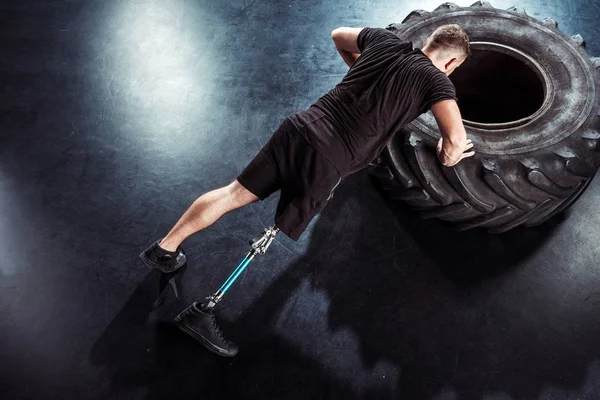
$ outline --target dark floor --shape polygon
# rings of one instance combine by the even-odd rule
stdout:
[[[421,222],[405,209],[387,206],[362,172],[345,181],[323,214],[297,243],[280,235],[265,257],[255,262],[228,294],[223,312],[224,327],[242,349],[235,360],[216,358],[173,327],[173,316],[190,302],[214,291],[248,249],[247,240],[271,223],[276,197],[232,214],[185,244],[190,258],[179,299],[170,293],[163,307],[151,311],[161,276],[142,267],[136,255],[151,241],[165,232],[196,196],[235,177],[286,115],[308,106],[342,77],[346,69],[333,47],[328,33],[337,26],[382,26],[401,21],[412,8],[434,9],[440,1],[351,0],[347,1],[83,0],[2,1],[0,5],[0,360],[0,399],[600,399],[600,226],[598,178],[570,212],[541,227],[493,237],[479,230],[458,234],[436,221]],[[518,4],[535,17],[555,17],[565,32],[585,36],[590,54],[600,55],[600,6],[596,0],[531,0]],[[515,4],[502,0],[492,4],[505,8]]]

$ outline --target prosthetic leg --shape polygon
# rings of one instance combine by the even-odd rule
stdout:
[[[202,305],[205,310],[214,308],[215,305],[219,303],[227,291],[237,279],[254,258],[258,254],[264,254],[274,239],[279,230],[277,227],[273,226],[264,229],[262,236],[259,237],[250,241],[251,249],[245,257],[233,272],[216,292],[207,298],[206,303]]]
[[[237,345],[226,338],[220,327],[217,315],[214,309],[217,304],[221,301],[225,294],[254,258],[258,254],[264,254],[274,239],[279,230],[277,227],[273,226],[264,230],[262,236],[254,240],[250,241],[251,249],[238,266],[217,291],[206,299],[202,304],[194,303],[180,313],[175,319],[175,321],[180,329],[203,345],[210,351],[218,355],[228,357],[232,357],[236,355],[238,351]]]

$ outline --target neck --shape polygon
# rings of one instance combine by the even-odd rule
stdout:
[[[436,52],[433,51],[428,48],[426,48],[421,51],[431,60],[431,61],[435,67],[439,69],[440,71],[445,72],[445,63],[438,58]]]

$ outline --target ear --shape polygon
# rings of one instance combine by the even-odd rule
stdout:
[[[459,62],[457,58],[451,58],[450,60],[446,62],[445,67],[445,71],[449,71],[451,70],[459,64]]]

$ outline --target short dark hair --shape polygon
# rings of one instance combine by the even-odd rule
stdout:
[[[457,53],[465,58],[469,57],[471,54],[469,37],[462,27],[456,24],[450,24],[438,27],[430,36],[428,45],[432,50],[443,49],[449,50]]]

